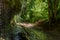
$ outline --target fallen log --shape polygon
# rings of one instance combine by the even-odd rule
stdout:
[[[45,25],[48,21],[44,20],[40,20],[34,23],[16,23],[16,25],[21,26],[28,28],[33,28],[34,27],[41,26]]]

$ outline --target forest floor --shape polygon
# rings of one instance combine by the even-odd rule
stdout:
[[[49,30],[43,29],[45,30],[41,29],[42,32],[43,30],[44,34],[46,34],[47,39],[45,40],[60,40],[60,25],[59,23],[56,27],[52,27],[54,28]]]
[[[44,29],[45,27],[43,28],[43,27],[37,27],[35,28],[33,27],[33,28],[29,28],[27,29],[29,31],[30,30],[30,32],[29,32],[31,34],[32,33],[32,35],[34,34],[35,35],[35,37],[30,37],[33,38],[33,39],[30,40],[60,40],[60,24],[57,25],[56,27],[53,27],[53,29],[47,30],[47,29]],[[35,38],[35,39],[34,39]]]
[[[36,28],[32,27],[31,29],[31,27],[25,28],[26,30],[30,35],[30,40],[60,40],[60,24],[58,24],[58,25],[51,30],[50,28],[50,30],[44,29],[45,27],[43,29],[43,26],[38,27],[37,25]],[[13,30],[16,30],[15,33],[20,32],[21,30],[21,32],[25,30],[22,28],[21,28],[20,24],[19,27],[18,25],[16,29]],[[36,25],[34,24],[31,25],[30,23],[26,23],[30,25],[28,26]],[[0,40],[4,40],[6,39],[0,38]],[[23,25],[26,26],[28,25]]]
[[[57,28],[53,30],[50,31],[46,30],[40,30],[40,31],[33,29],[32,30],[30,29],[33,33],[33,34],[38,35],[35,37],[40,36],[37,38],[40,38],[42,40],[60,40],[60,27],[58,28]]]

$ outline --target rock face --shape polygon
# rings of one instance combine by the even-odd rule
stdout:
[[[18,14],[21,8],[21,4],[20,0],[0,0],[0,37],[4,37],[5,35],[5,37],[9,35],[7,32],[6,34],[7,30],[9,30],[10,26],[9,25],[11,20],[13,19],[14,15]],[[5,29],[7,28],[7,27],[8,25],[8,29]]]

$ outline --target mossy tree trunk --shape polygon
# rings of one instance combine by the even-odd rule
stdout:
[[[10,27],[10,22],[13,18],[15,14],[16,16],[19,12],[21,8],[21,4],[20,0],[0,0],[0,37],[7,37],[9,34],[11,30],[10,29],[11,25]],[[8,35],[7,36],[7,34],[8,34]]]
[[[57,0],[48,0],[48,12],[49,16],[48,14],[49,20],[49,25],[50,27],[56,24],[57,24],[57,15],[58,5],[59,1]]]

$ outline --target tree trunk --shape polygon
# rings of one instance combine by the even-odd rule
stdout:
[[[9,37],[11,32],[10,26],[11,28],[10,23],[10,21],[13,19],[14,15],[18,14],[20,10],[21,7],[20,0],[14,0],[14,2],[16,4],[10,3],[13,2],[12,0],[7,1],[9,0],[0,0],[0,37],[5,38],[7,39],[5,40],[10,40],[6,38]],[[12,6],[12,4],[13,4],[13,5]]]
[[[48,0],[48,12],[49,16],[48,14],[49,18],[49,27],[50,27],[56,24],[57,22],[57,16],[56,18],[57,14],[56,16],[57,12],[58,4],[58,0]]]

